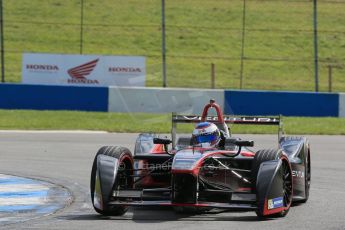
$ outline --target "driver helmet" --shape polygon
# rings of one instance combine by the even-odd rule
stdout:
[[[198,124],[197,124],[194,130],[193,131],[192,137],[194,144],[201,144],[202,147],[214,147],[221,141],[220,132],[218,128],[215,124],[208,122],[202,122]]]

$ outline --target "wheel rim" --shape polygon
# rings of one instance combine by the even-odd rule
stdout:
[[[118,182],[116,188],[117,189],[123,189],[132,188],[133,184],[133,181],[131,177],[131,170],[132,168],[124,161],[122,159],[119,165],[120,165],[117,176],[118,180]]]
[[[128,183],[127,168],[126,164],[123,162],[121,162],[120,165],[121,166],[118,171],[118,181],[116,189],[124,189],[128,187]]]
[[[282,171],[283,181],[283,192],[284,202],[284,206],[286,206],[286,207],[290,205],[292,198],[292,177],[290,167],[286,164],[288,163],[283,162],[283,165],[281,171]]]

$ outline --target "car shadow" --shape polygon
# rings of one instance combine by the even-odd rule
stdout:
[[[59,219],[70,220],[77,220],[81,221],[92,220],[96,221],[113,220],[113,221],[120,220],[125,220],[132,221],[138,223],[156,223],[172,221],[228,221],[251,222],[257,222],[264,221],[257,217],[254,213],[250,212],[233,212],[218,210],[212,210],[205,212],[193,214],[194,213],[177,213],[170,208],[166,207],[149,208],[141,207],[137,207],[135,208],[131,208],[125,215],[121,216],[106,216],[100,215],[96,213],[86,214],[76,214],[60,216],[56,217]]]

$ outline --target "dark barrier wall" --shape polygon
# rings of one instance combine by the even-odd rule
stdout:
[[[221,99],[217,98],[218,101],[224,109],[225,114],[246,115],[272,115],[299,116],[323,116],[338,117],[340,115],[344,116],[344,104],[345,99],[340,100],[339,94],[304,92],[284,92],[254,91],[216,90],[214,93],[224,96],[224,107]],[[0,109],[24,109],[47,110],[69,110],[92,111],[108,111],[109,103],[112,112],[124,112],[120,109],[118,109],[119,101],[123,100],[123,95],[111,94],[109,92],[109,87],[61,86],[35,85],[11,84],[0,84]],[[126,103],[124,106],[130,111],[138,112],[138,103]],[[189,89],[184,89],[191,98],[199,97],[205,90],[193,92]],[[130,101],[137,100],[142,94],[133,93],[125,96]],[[167,91],[175,101],[174,95],[177,93],[182,94],[174,89],[158,89]],[[110,88],[115,92],[134,90],[137,92],[140,88],[136,89],[130,88],[120,88],[114,89]],[[194,103],[189,99],[184,102],[179,102],[181,106],[191,107]],[[154,89],[144,87],[140,89],[148,93],[154,94]],[[166,98],[162,97],[154,97],[161,104],[166,103]],[[149,112],[156,113],[160,113],[159,106]],[[202,103],[207,103],[208,99]]]
[[[337,117],[339,114],[339,94],[319,93],[297,92],[279,92],[257,91],[225,91],[224,108],[225,106],[225,114],[246,115],[279,115],[279,114],[287,116],[333,116]]]
[[[92,111],[108,111],[108,87],[93,87],[61,86],[32,85],[14,84],[0,84],[0,108],[5,109],[23,109],[46,110],[69,110]]]

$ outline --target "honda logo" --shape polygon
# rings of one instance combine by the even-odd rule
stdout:
[[[96,59],[92,61],[78,66],[70,69],[67,71],[70,76],[73,79],[68,79],[68,83],[74,83],[81,84],[79,83],[86,84],[99,84],[98,80],[93,80],[85,78],[93,71],[96,66],[99,59]]]

